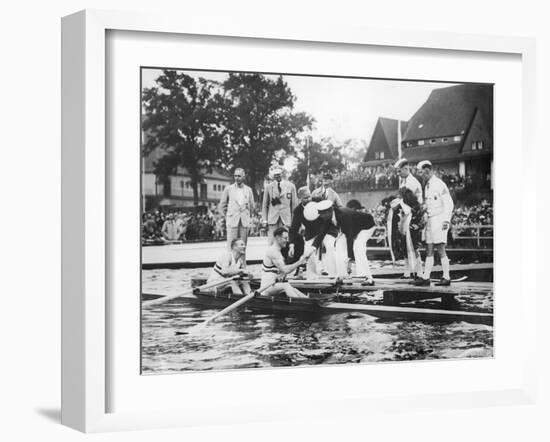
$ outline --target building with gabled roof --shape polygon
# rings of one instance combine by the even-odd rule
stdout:
[[[367,165],[376,165],[397,159],[399,156],[399,146],[400,138],[398,135],[398,127],[402,137],[406,130],[407,126],[407,122],[389,118],[379,117],[371,138],[364,160]]]
[[[402,140],[402,156],[414,163],[423,160],[429,160],[443,170],[463,176],[467,175],[490,174],[493,154],[493,86],[488,84],[462,84],[433,90],[427,100],[410,119]]]

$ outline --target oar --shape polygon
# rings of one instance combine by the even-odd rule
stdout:
[[[211,322],[224,315],[236,309],[242,305],[255,297],[256,295],[261,293],[271,287],[279,281],[274,281],[273,283],[265,287],[258,291],[254,292],[254,291],[240,299],[214,315],[202,322],[190,328],[184,332],[177,332],[177,334],[190,334],[199,330],[203,328]]]
[[[142,302],[142,307],[148,307],[154,305],[160,304],[175,298],[187,296],[192,294],[196,290],[205,290],[210,289],[229,282],[238,278],[240,276],[236,275],[231,277],[223,279],[196,287],[193,287],[183,292],[177,293],[178,294],[169,295],[156,299]]]

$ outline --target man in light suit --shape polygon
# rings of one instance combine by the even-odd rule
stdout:
[[[343,207],[343,204],[339,196],[336,191],[332,188],[333,182],[333,177],[331,173],[324,173],[322,177],[322,181],[321,186],[317,188],[313,191],[311,196],[313,201],[318,202],[324,200],[328,200],[332,202],[334,207]]]
[[[273,171],[273,176],[274,180],[265,187],[264,192],[262,208],[262,216],[263,224],[268,226],[268,243],[270,246],[273,242],[273,233],[277,228],[282,227],[288,228],[291,224],[292,218],[292,213],[299,203],[296,192],[295,186],[291,182],[282,179],[282,170],[278,168]]]
[[[243,168],[237,168],[234,172],[235,183],[226,187],[222,194],[220,202],[220,212],[226,217],[227,240],[228,248],[231,249],[231,244],[235,238],[243,240],[246,246],[250,225],[251,227],[251,217],[254,206],[254,196],[251,188],[244,184],[245,174]]]

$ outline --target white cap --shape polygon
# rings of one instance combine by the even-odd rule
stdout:
[[[305,219],[309,221],[313,221],[317,219],[319,216],[318,210],[317,209],[317,205],[318,203],[312,201],[308,203],[307,203],[304,208],[304,215]]]
[[[422,160],[424,161],[420,161],[417,166],[418,169],[421,169],[425,167],[432,167],[432,163],[428,160]]]
[[[404,165],[408,163],[408,160],[406,158],[402,158],[395,162],[394,167],[396,168],[400,168],[404,166]]]
[[[320,211],[324,211],[329,209],[332,208],[333,204],[333,202],[329,200],[323,200],[317,203],[317,209],[320,213]]]

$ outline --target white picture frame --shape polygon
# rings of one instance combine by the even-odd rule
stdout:
[[[112,386],[106,373],[110,355],[106,337],[110,314],[107,301],[109,255],[108,251],[109,231],[106,227],[108,200],[106,141],[106,33],[113,30],[311,42],[336,43],[343,45],[366,45],[383,47],[417,48],[484,53],[514,54],[521,57],[522,73],[522,156],[535,161],[534,129],[535,95],[535,41],[527,38],[384,30],[338,26],[299,26],[242,21],[220,22],[199,16],[185,25],[176,17],[138,13],[86,10],[63,18],[62,25],[62,331],[62,424],[86,432],[207,424],[211,417],[199,410],[194,416],[184,415],[178,408],[170,411],[108,412],[107,393]],[[343,398],[337,402],[341,413],[366,414],[373,411],[404,411],[413,403],[416,409],[448,408],[534,402],[535,393],[535,374],[534,339],[525,339],[524,369],[519,386],[516,380],[502,389],[472,391],[466,394],[429,394],[405,397]],[[535,323],[529,319],[536,308],[536,279],[529,279],[521,282],[523,334],[535,337]],[[251,414],[242,413],[244,420],[281,419],[293,416],[295,412],[274,407],[263,412],[254,409],[254,404],[239,404],[241,410],[250,410]],[[308,417],[323,417],[334,414],[332,407],[323,407],[325,403],[312,402]],[[523,204],[534,209],[535,192],[525,189]],[[533,252],[533,247],[525,242],[521,252],[525,257]]]

